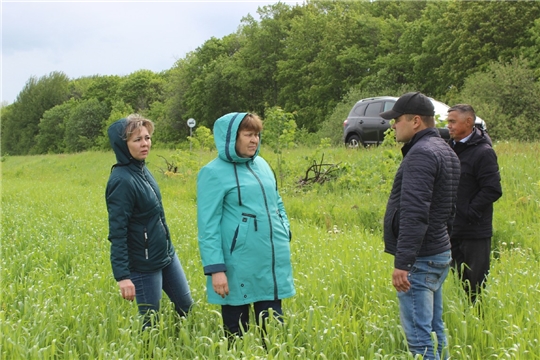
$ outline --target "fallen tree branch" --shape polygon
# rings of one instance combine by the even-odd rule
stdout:
[[[307,169],[304,178],[299,179],[299,184],[302,186],[310,185],[315,183],[322,184],[333,179],[337,178],[337,173],[336,173],[339,169],[339,164],[331,164],[323,163],[324,157],[323,153],[319,164],[314,160],[312,165]]]

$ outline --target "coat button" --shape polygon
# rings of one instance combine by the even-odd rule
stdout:
[[[244,284],[242,282],[241,287],[244,287]]]
[[[247,295],[244,295],[244,298],[247,298]]]

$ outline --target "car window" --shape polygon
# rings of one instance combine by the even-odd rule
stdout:
[[[384,103],[384,107],[383,111],[387,111],[392,109],[394,104],[395,104],[395,101],[387,101]]]
[[[366,108],[366,104],[358,104],[354,107],[353,111],[354,115],[361,116],[365,115],[364,114],[365,108]]]
[[[365,114],[365,116],[370,117],[378,117],[379,115],[382,111],[381,110],[382,102],[376,102],[368,104]]]

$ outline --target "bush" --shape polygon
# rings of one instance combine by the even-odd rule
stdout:
[[[97,146],[99,137],[102,133],[104,123],[103,119],[108,117],[108,110],[106,105],[101,103],[96,98],[82,101],[71,111],[70,115],[65,124],[65,138],[66,150],[69,152],[78,152],[88,150]]]
[[[187,138],[191,145],[191,148],[195,150],[211,150],[215,149],[214,137],[213,136],[210,129],[203,125],[198,127],[195,131],[193,136]]]
[[[540,83],[536,80],[534,70],[529,69],[527,60],[515,59],[510,63],[491,63],[486,72],[478,72],[468,77],[460,94],[456,95],[456,101],[470,104],[474,107],[477,114],[486,121],[489,133],[493,139],[514,139],[524,141],[531,141],[540,139],[540,123],[536,120],[540,109]]]

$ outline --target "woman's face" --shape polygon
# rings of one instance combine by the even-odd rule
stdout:
[[[140,161],[145,160],[149,153],[151,146],[151,137],[148,132],[147,128],[143,126],[139,131],[135,131],[127,141],[128,148],[130,153],[133,158]]]
[[[255,155],[258,145],[259,141],[259,133],[252,130],[241,130],[238,134],[235,147],[237,155],[241,157],[247,158],[252,157]]]

